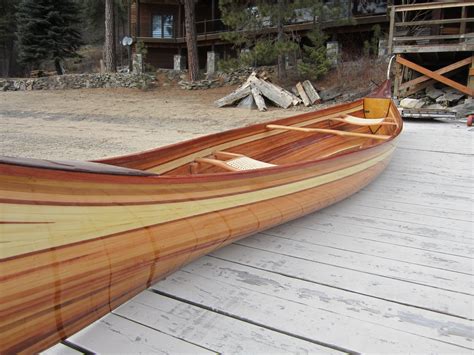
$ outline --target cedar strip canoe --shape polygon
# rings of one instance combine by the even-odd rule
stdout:
[[[0,353],[41,351],[88,325],[149,286],[192,260],[244,237],[325,207],[347,197],[365,186],[385,169],[395,148],[397,137],[402,129],[402,121],[395,104],[389,99],[375,95],[354,102],[271,122],[228,131],[145,152],[93,162],[75,162],[0,157],[0,228],[1,234]]]

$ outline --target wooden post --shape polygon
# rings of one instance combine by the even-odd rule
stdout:
[[[390,20],[389,29],[388,48],[388,53],[391,54],[392,54],[393,50],[393,41],[395,25],[395,6],[392,6],[390,9]]]
[[[474,54],[471,58],[471,65],[469,69],[468,80],[468,87],[474,90]]]
[[[137,0],[136,3],[136,37],[140,37],[141,33],[140,32],[141,20],[140,15],[141,17],[140,10],[140,0]]]
[[[398,61],[398,57],[400,57],[400,55],[397,55],[397,60],[395,64],[395,71],[394,90],[394,95],[397,99],[400,95],[400,87],[402,83],[402,67],[400,63]]]
[[[466,23],[465,21],[461,21],[460,26],[460,35],[462,35],[466,33]],[[467,15],[467,10],[466,6],[463,6],[462,8],[462,12],[461,17],[463,20],[466,19]]]
[[[183,27],[184,25],[182,19],[182,6],[184,6],[180,3],[179,2],[178,9],[178,15],[177,24],[178,22],[177,29],[177,37],[179,38],[183,37]],[[181,51],[178,53],[181,54]]]

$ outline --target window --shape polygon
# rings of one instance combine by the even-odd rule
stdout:
[[[173,15],[154,15],[152,22],[152,38],[174,38],[174,19]]]

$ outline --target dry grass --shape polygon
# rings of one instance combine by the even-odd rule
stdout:
[[[361,57],[357,58],[344,58],[338,66],[327,74],[324,78],[318,81],[318,86],[322,88],[328,88],[339,87],[344,88],[345,91],[354,91],[367,90],[381,84],[386,78],[386,72],[388,63],[383,59],[366,57]]]

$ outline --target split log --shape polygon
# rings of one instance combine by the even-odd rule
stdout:
[[[276,90],[279,91],[283,91],[283,93],[287,94],[292,97],[292,104],[293,106],[297,106],[298,104],[302,103],[302,100],[296,95],[292,92],[284,89],[277,85],[270,82],[266,82]]]
[[[239,108],[246,108],[251,110],[257,108],[254,98],[250,93],[248,96],[241,100],[237,106]]]
[[[264,99],[261,92],[259,91],[257,87],[252,87],[251,91],[252,93],[253,100],[254,100],[258,108],[258,110],[262,112],[267,110]]]
[[[298,95],[296,88],[292,88],[291,91],[287,91],[292,97],[293,99],[293,103],[292,101],[293,106],[296,106],[302,103],[303,102]],[[292,90],[295,89],[295,91]]]
[[[304,89],[309,99],[311,104],[319,103],[321,100],[320,96],[319,95],[309,80],[305,80],[302,84],[303,84]]]
[[[300,82],[296,84],[296,87],[301,98],[305,106],[307,107],[311,105],[310,99],[308,97],[305,91],[301,82]]]
[[[217,107],[221,107],[233,104],[235,102],[251,94],[251,90],[250,83],[247,82],[228,95],[222,98],[215,101],[215,103]]]
[[[287,108],[293,104],[294,99],[291,94],[282,88],[275,85],[259,79],[257,78],[250,78],[250,83],[260,91],[262,95],[263,95],[279,106],[283,108]]]

